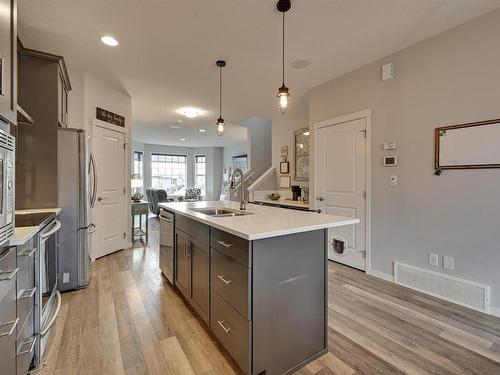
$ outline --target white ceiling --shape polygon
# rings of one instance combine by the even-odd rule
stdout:
[[[19,4],[19,35],[25,46],[65,56],[69,69],[94,75],[130,93],[133,105],[133,140],[150,143],[198,146],[222,146],[245,139],[246,129],[235,126],[251,116],[272,116],[277,113],[276,92],[281,83],[281,18],[275,7],[275,0],[56,0],[21,0]],[[292,9],[287,15],[286,81],[291,91],[291,106],[312,87],[500,7],[500,0],[292,0]],[[218,116],[218,71],[214,61],[221,58],[227,60],[223,116],[228,124],[226,137],[215,137],[215,122]],[[183,106],[195,106],[205,110],[205,114],[195,119],[184,118],[175,111]],[[103,45],[99,38],[105,34],[115,35],[120,44],[114,48]],[[303,69],[291,68],[291,61],[308,60],[311,64]],[[179,118],[185,119],[181,129],[171,129]],[[206,133],[199,133],[198,128],[208,129]]]

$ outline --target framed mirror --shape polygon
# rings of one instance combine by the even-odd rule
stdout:
[[[309,128],[303,128],[294,132],[294,179],[300,181],[305,181],[309,180],[309,145],[310,133]]]
[[[497,146],[500,139],[500,119],[435,128],[435,174],[439,175],[442,170],[459,169],[469,169],[500,168],[500,147]]]

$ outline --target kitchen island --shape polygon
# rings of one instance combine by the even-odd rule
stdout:
[[[239,204],[233,202],[201,201],[192,203],[161,203],[160,207],[174,214],[174,284],[245,373],[270,375],[291,373],[328,351],[327,249],[328,228],[357,224],[357,219],[255,205],[248,205],[245,211],[239,211]]]

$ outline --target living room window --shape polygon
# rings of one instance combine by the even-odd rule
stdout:
[[[205,196],[206,194],[206,156],[204,155],[196,155],[195,158],[195,183],[196,187],[201,189],[201,196]]]
[[[133,166],[133,178],[138,179],[143,179],[143,152],[138,151],[134,151]]]
[[[151,182],[153,188],[164,189],[169,195],[184,196],[187,182],[187,155],[162,154],[154,153],[151,156]]]

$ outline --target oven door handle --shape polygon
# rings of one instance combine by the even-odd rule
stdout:
[[[55,296],[57,299],[57,304],[52,316],[50,318],[48,322],[42,329],[40,333],[41,337],[45,336],[50,330],[57,318],[61,307],[61,297],[60,293],[57,289],[55,292]]]
[[[58,220],[56,220],[54,225],[51,230],[41,236],[41,241],[45,240],[51,236],[59,230],[62,226],[61,222]]]

